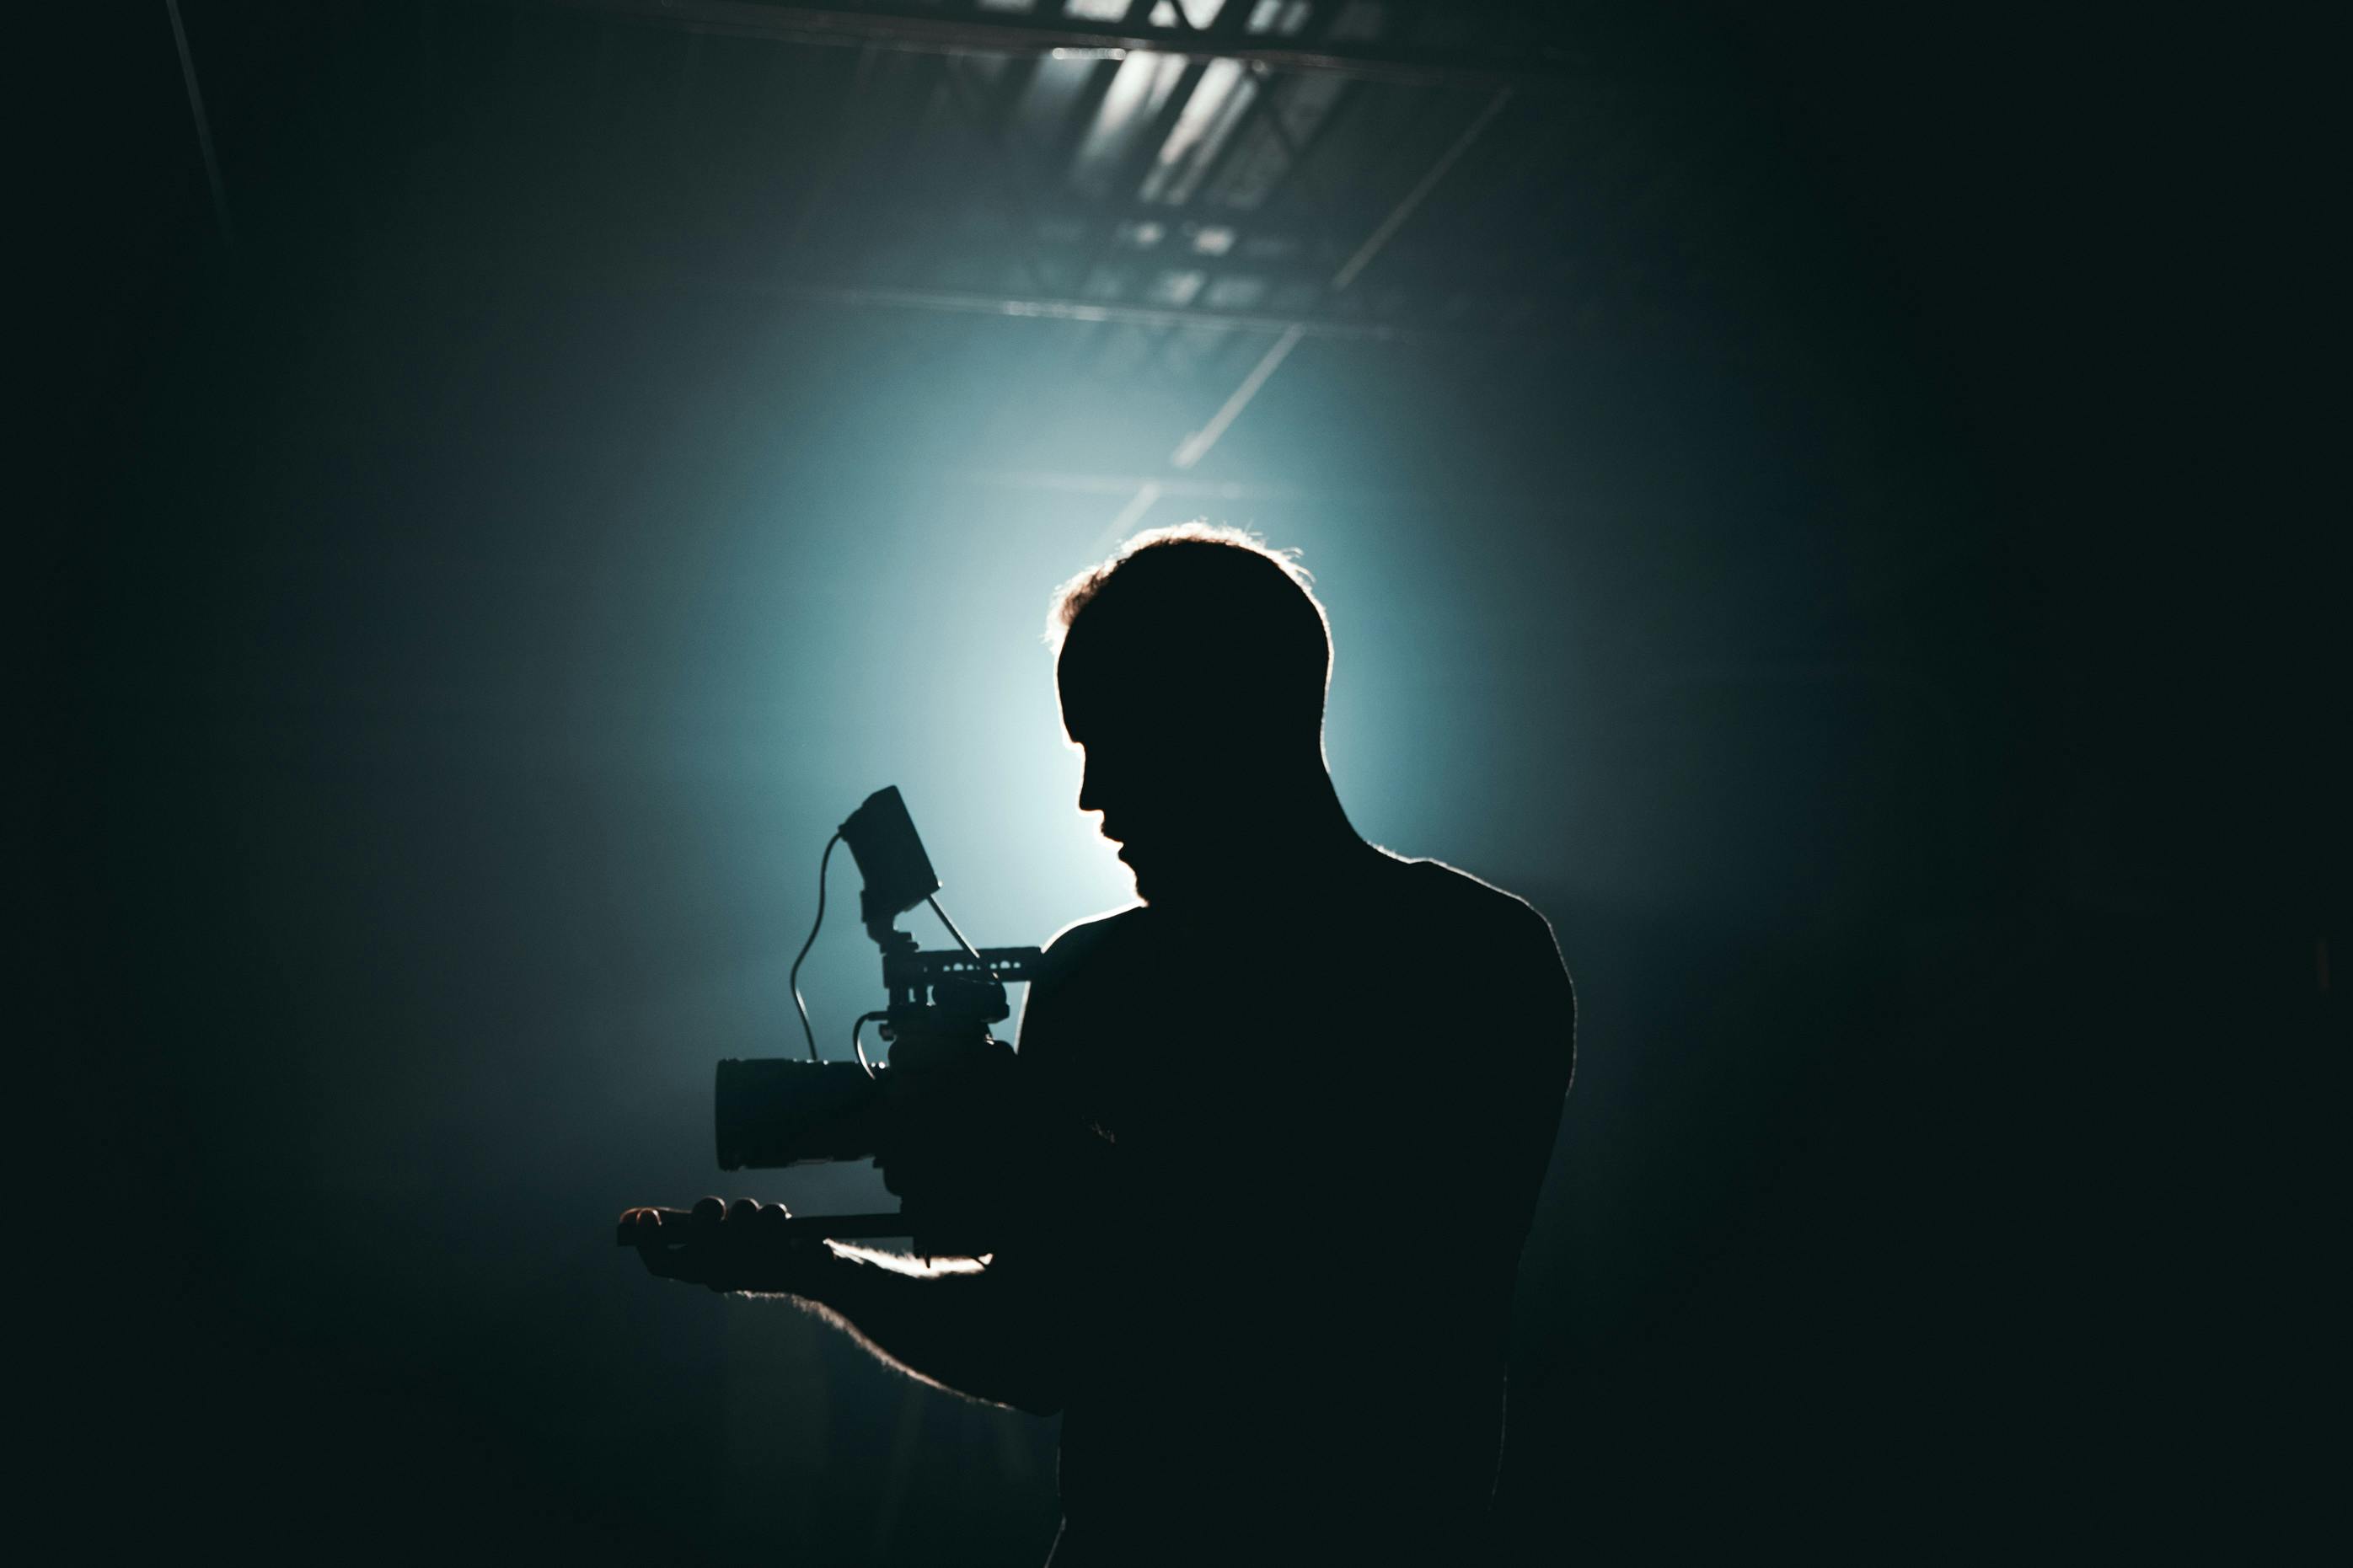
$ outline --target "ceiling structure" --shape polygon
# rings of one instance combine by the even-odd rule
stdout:
[[[651,21],[686,34],[675,89],[694,96],[782,47],[799,57],[781,66],[815,103],[822,129],[771,173],[787,224],[776,286],[878,306],[1102,321],[1221,335],[1235,331],[1380,339],[1517,330],[1542,310],[1546,250],[1526,241],[1522,206],[1563,155],[1556,102],[1572,80],[1565,53],[1464,33],[1476,9],[1447,9],[1443,26],[1419,16],[1433,7],[1337,0],[955,0],[854,10],[699,0],[572,0],[554,7],[592,16],[606,40],[615,22]],[[1410,221],[1433,201],[1444,246],[1398,244]],[[681,102],[681,130],[699,107]]]
[[[950,334],[955,320],[1059,323],[1006,371],[1160,390],[1198,418],[1172,431],[1155,483],[1175,493],[1302,342],[1323,340],[1508,354],[1573,331],[1599,310],[1682,324],[1691,312],[1662,296],[1661,247],[1640,237],[1677,174],[1649,147],[1620,71],[1610,85],[1581,61],[1552,8],[1361,0],[927,0],[816,6],[747,0],[446,0],[435,5],[361,8],[313,84],[312,119],[336,127],[326,153],[369,245],[412,255],[418,265],[771,298],[846,311],[922,315]],[[245,176],[232,127],[214,188],[223,233],[249,228],[240,188],[277,183],[267,167]],[[205,16],[180,56],[207,159]],[[252,124],[244,134],[248,164],[283,158],[276,126]],[[1153,499],[1139,490],[1121,519],[1143,517]]]

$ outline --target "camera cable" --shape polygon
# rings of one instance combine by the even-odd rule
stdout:
[[[788,983],[799,1019],[803,1026],[810,1060],[821,1061],[807,1009],[797,983],[798,973],[821,929],[825,913],[827,874],[833,848],[842,841],[838,830],[828,842],[820,858],[819,883],[816,916],[811,931],[791,966]]]

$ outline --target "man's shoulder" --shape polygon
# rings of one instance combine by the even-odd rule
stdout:
[[[1363,879],[1326,889],[1324,895],[1375,921],[1392,937],[1410,942],[1437,942],[1500,956],[1519,953],[1559,963],[1560,951],[1551,923],[1529,900],[1461,868],[1432,858],[1408,858],[1382,849],[1363,869]],[[1117,984],[1154,969],[1166,931],[1156,925],[1150,907],[1138,903],[1073,922],[1054,934],[1045,946],[1039,978],[1051,989],[1096,983]]]
[[[1463,869],[1433,858],[1409,858],[1391,856],[1392,872],[1412,903],[1453,929],[1501,933],[1532,942],[1537,932],[1557,951],[1551,924],[1529,900]]]
[[[1134,905],[1066,925],[1049,939],[1025,1000],[1018,1032],[1021,1052],[1043,1059],[1060,1059],[1071,1045],[1070,1022],[1117,1004],[1139,961],[1138,920],[1144,906]]]
[[[1426,933],[1440,964],[1473,964],[1482,984],[1495,987],[1495,998],[1522,1023],[1515,1035],[1524,1044],[1518,1058],[1541,1073],[1544,1092],[1530,1101],[1556,1104],[1574,1070],[1577,995],[1561,948],[1550,921],[1529,900],[1457,868],[1433,859],[1402,863],[1418,886],[1415,924]]]
[[[1050,984],[1067,983],[1082,974],[1101,969],[1137,952],[1146,909],[1139,903],[1071,922],[1054,933],[1044,946],[1040,977]]]
[[[1147,913],[1146,907],[1138,901],[1113,910],[1075,921],[1060,928],[1049,939],[1044,951],[1050,958],[1067,959],[1097,951],[1134,931],[1142,917]]]

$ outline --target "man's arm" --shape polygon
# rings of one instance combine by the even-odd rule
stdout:
[[[649,1209],[630,1211],[622,1221],[649,1268],[658,1275],[723,1292],[789,1298],[845,1330],[877,1356],[919,1380],[971,1397],[1047,1415],[1060,1409],[1065,1398],[1067,1345],[1058,1331],[1069,1310],[1054,1269],[1018,1253],[988,1260],[948,1259],[929,1262],[839,1243],[795,1237],[782,1224],[789,1217],[783,1206],[742,1199],[731,1206],[707,1197],[687,1216]]]
[[[1514,1201],[1513,1256],[1515,1261],[1533,1219],[1576,1069],[1576,998],[1574,987],[1550,922],[1531,906],[1525,906],[1525,916],[1516,921],[1515,973],[1522,977],[1513,1015],[1534,1053],[1524,1067],[1525,1087],[1515,1098],[1502,1142],[1505,1187]]]
[[[1016,1255],[984,1263],[967,1259],[923,1261],[829,1242],[806,1284],[791,1295],[849,1333],[880,1359],[918,1379],[967,1396],[1041,1415],[1054,1415],[1066,1403],[1068,1358],[1059,1331],[1068,1307],[1052,1278]]]
[[[1103,1169],[1111,1152],[1104,1141],[1058,1115],[1062,1098],[1043,1084],[1032,1042],[1057,1034],[1056,985],[1034,983],[1021,1033],[1024,1060],[1005,1114],[971,1130],[976,1141],[945,1163],[949,1170],[979,1158],[1024,1173],[1006,1190],[1012,1235],[990,1259],[929,1262],[839,1243],[792,1238],[781,1227],[783,1207],[744,1200],[730,1208],[712,1198],[696,1205],[682,1248],[657,1211],[634,1211],[624,1222],[639,1231],[641,1254],[656,1273],[734,1293],[789,1296],[846,1331],[879,1358],[923,1381],[975,1398],[1045,1415],[1059,1411],[1066,1397],[1078,1329],[1089,1316],[1075,1300],[1085,1278],[1072,1259],[1108,1190]],[[1022,1147],[990,1150],[977,1146],[992,1135]]]

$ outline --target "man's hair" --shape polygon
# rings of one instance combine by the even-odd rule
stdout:
[[[1073,696],[1073,661],[1092,676],[1079,682],[1085,694],[1118,697],[1148,686],[1156,699],[1183,694],[1224,719],[1319,733],[1333,656],[1328,619],[1294,551],[1271,549],[1256,534],[1198,521],[1138,533],[1107,561],[1075,576],[1057,590],[1047,637],[1060,656],[1058,673],[1067,714]]]

